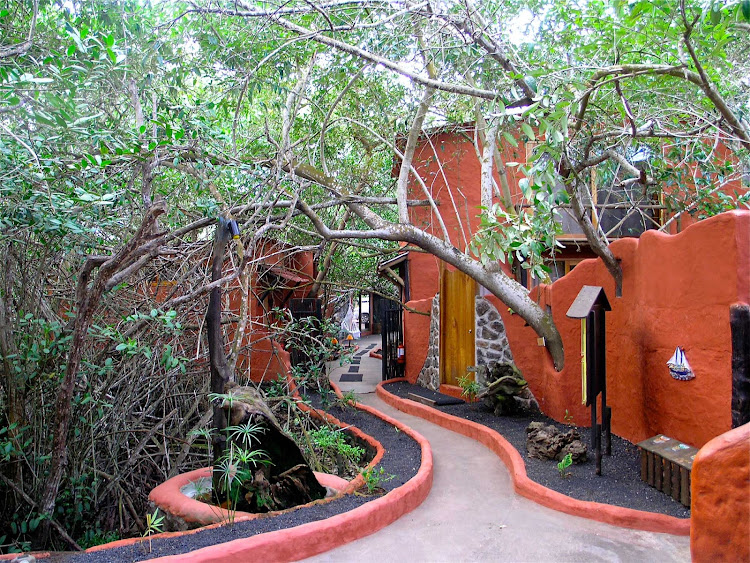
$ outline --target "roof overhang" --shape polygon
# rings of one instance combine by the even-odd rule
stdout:
[[[395,266],[399,265],[405,261],[408,257],[408,252],[403,252],[388,260],[380,263],[377,268],[378,274],[381,274],[388,270],[392,269]]]
[[[312,280],[308,277],[304,277],[298,272],[287,269],[279,265],[273,265],[268,267],[263,273],[269,272],[279,277],[292,282],[297,283],[308,283]]]
[[[405,280],[392,268],[400,265],[406,261],[408,257],[408,252],[403,252],[392,258],[379,264],[377,268],[378,275],[389,279],[403,288],[406,286]]]

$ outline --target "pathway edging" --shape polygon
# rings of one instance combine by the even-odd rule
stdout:
[[[347,512],[322,520],[282,530],[275,531],[210,546],[187,553],[156,558],[148,561],[183,563],[212,562],[236,562],[241,563],[251,560],[274,562],[295,561],[323,553],[374,533],[415,509],[428,497],[433,481],[433,462],[431,446],[422,435],[399,421],[367,405],[357,404],[357,408],[378,417],[408,435],[421,446],[421,464],[415,476],[401,486],[378,498]],[[192,534],[204,529],[212,528],[222,525],[218,523],[182,532],[168,532],[152,535],[152,539]],[[148,538],[129,538],[85,550],[93,551],[118,547],[130,543],[146,540]],[[349,482],[348,493],[356,483],[362,483],[362,477]],[[332,382],[332,386],[337,396],[342,397],[340,389]],[[380,446],[376,460],[383,456],[382,446]],[[37,557],[46,557],[49,553],[37,553]],[[8,558],[18,556],[12,553]],[[358,430],[360,436],[366,436]],[[0,556],[1,561],[7,556]]]
[[[371,534],[385,527],[417,507],[426,499],[431,489],[433,477],[433,459],[429,442],[417,432],[400,422],[369,406],[357,404],[357,408],[374,415],[404,432],[420,444],[422,460],[417,474],[404,484],[381,497],[349,511],[324,520],[308,523],[292,528],[271,532],[203,548],[189,553],[158,558],[150,561],[181,563],[204,562],[245,562],[249,560],[275,562],[295,561],[323,553]],[[339,396],[341,391],[332,383],[334,389]]]
[[[683,519],[670,516],[600,503],[578,500],[547,488],[531,480],[527,475],[523,458],[516,449],[496,431],[480,424],[454,416],[410,400],[401,398],[387,391],[385,387],[388,383],[407,380],[404,378],[398,378],[379,383],[376,389],[377,396],[391,406],[405,413],[422,418],[432,423],[475,440],[487,447],[497,455],[508,468],[513,484],[514,490],[520,495],[539,504],[564,513],[627,528],[684,536],[690,536],[690,518]]]

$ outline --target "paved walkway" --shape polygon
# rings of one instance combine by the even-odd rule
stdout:
[[[543,507],[515,494],[506,468],[492,452],[474,441],[391,408],[375,396],[374,387],[380,380],[380,360],[368,358],[366,353],[361,356],[359,372],[363,374],[363,382],[342,383],[340,388],[357,392],[361,402],[372,406],[412,427],[430,441],[434,458],[434,482],[430,495],[420,507],[373,535],[307,560],[317,562],[440,562],[509,561],[513,562],[562,561],[690,562],[689,538],[625,529],[569,515]],[[331,379],[338,382],[342,374],[349,373],[349,366],[333,370]],[[371,337],[360,340],[361,349],[377,340]]]
[[[381,344],[381,335],[370,335],[355,341],[359,348],[354,354],[352,363],[339,367],[337,362],[332,362],[331,380],[337,383],[344,393],[350,391],[360,394],[374,393],[376,385],[382,380],[382,364],[380,359],[370,357],[369,353],[380,348]]]

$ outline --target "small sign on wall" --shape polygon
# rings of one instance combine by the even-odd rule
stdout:
[[[683,348],[678,346],[672,356],[667,362],[670,374],[675,380],[686,381],[695,378],[695,376],[688,361]]]

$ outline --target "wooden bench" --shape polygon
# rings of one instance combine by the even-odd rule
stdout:
[[[650,485],[663,492],[684,505],[690,508],[690,485],[692,464],[698,449],[663,435],[657,435],[638,444],[641,462],[641,478]]]

